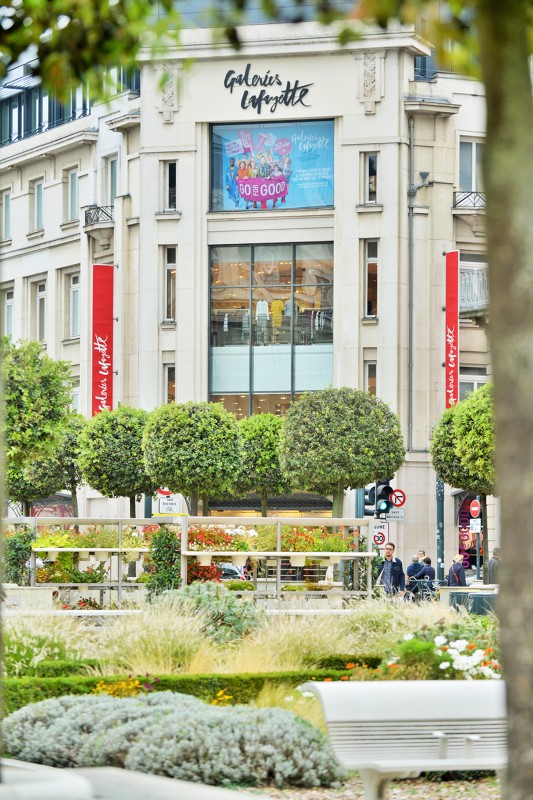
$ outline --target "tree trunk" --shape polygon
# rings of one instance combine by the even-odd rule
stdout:
[[[338,485],[333,495],[333,499],[332,518],[343,518],[344,491],[344,487],[341,481]]]
[[[26,500],[22,502],[22,514],[25,518],[30,516],[30,501]]]
[[[531,220],[533,205],[533,108],[528,60],[528,44],[530,3],[526,0],[479,0],[479,24],[482,64],[487,96],[487,140],[485,152],[485,184],[487,199],[487,235],[490,287],[490,330],[494,376],[497,488],[501,503],[502,550],[498,612],[501,622],[501,640],[507,693],[510,760],[503,796],[507,800],[529,800],[533,795],[533,763],[530,740],[533,727],[533,646],[533,559],[531,510],[533,506],[533,417],[531,405],[533,378],[533,228]]]
[[[202,512],[203,516],[209,516],[209,499],[208,495],[203,495],[202,498]]]
[[[268,516],[268,492],[264,491],[261,494],[261,514],[264,518]]]
[[[198,516],[198,501],[199,501],[197,492],[191,492],[190,497],[190,510],[191,516]]]
[[[78,486],[74,485],[70,487],[72,502],[72,517],[79,517],[79,508],[76,488]]]
[[[130,518],[134,519],[136,516],[136,500],[135,495],[134,495],[129,498],[129,504],[130,508],[129,513]]]

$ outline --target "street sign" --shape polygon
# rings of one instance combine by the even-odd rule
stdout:
[[[180,495],[171,494],[167,495],[159,495],[159,510],[160,514],[177,514],[181,512],[181,500]]]
[[[400,507],[404,505],[406,500],[406,495],[404,491],[400,489],[394,489],[390,496],[390,500],[395,507]]]
[[[480,515],[481,511],[481,507],[480,502],[476,499],[475,499],[471,501],[470,506],[470,516],[474,518],[478,518]]]
[[[405,508],[392,508],[387,512],[386,517],[387,520],[399,522],[403,522],[405,518]]]
[[[470,522],[470,531],[474,533],[480,533],[481,531],[481,519],[471,519]]]
[[[369,525],[370,529],[369,533],[372,533],[372,538],[375,544],[379,546],[383,545],[389,538],[389,522],[382,520],[375,519],[371,520]],[[377,541],[375,537],[378,537],[380,541]]]

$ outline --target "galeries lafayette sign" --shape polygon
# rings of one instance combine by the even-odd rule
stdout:
[[[310,88],[313,84],[301,84],[299,80],[291,81],[282,79],[278,73],[272,74],[269,69],[264,73],[254,73],[249,62],[242,73],[232,69],[227,71],[224,77],[224,87],[232,93],[242,91],[240,103],[242,109],[253,108],[259,114],[267,109],[273,114],[279,107],[310,106],[304,101],[309,93]]]

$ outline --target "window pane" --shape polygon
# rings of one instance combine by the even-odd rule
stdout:
[[[117,196],[118,163],[116,158],[114,158],[109,160],[109,203],[112,207],[115,204],[115,200]]]
[[[291,403],[291,395],[287,393],[285,394],[254,394],[252,400],[253,406],[252,413],[270,413],[279,416],[285,415]]]
[[[475,143],[476,153],[476,182],[475,187],[476,191],[480,192],[484,192],[483,185],[483,159],[484,145],[481,143]]]
[[[286,284],[290,284],[292,275],[292,245],[272,245],[270,246],[258,246],[254,247],[253,281],[255,286],[264,286]]]
[[[366,391],[373,395],[376,395],[376,363],[370,362],[366,364]]]
[[[472,152],[473,142],[460,142],[459,189],[461,191],[473,191],[472,158]]]
[[[71,220],[77,219],[78,215],[78,179],[77,172],[69,172],[69,192],[68,215],[68,219]]]
[[[370,317],[377,316],[377,308],[378,272],[378,265],[376,261],[368,260],[366,266],[366,282],[367,286],[366,307],[366,316]]]
[[[273,326],[271,305],[276,299],[285,304],[291,302],[289,293],[281,289],[268,291],[262,289],[254,290],[252,308],[253,360],[253,386],[255,392],[269,392],[282,390],[290,392],[291,384],[291,359],[290,329],[291,316],[282,314],[280,321],[279,314],[281,308],[274,307],[275,321],[281,322],[281,326]]]
[[[167,266],[166,271],[166,320],[176,320],[176,268],[174,267]]]
[[[166,366],[166,391],[167,403],[175,401],[175,366]]]
[[[176,209],[176,195],[177,191],[176,180],[176,162],[169,162],[167,165],[167,196],[166,200],[167,202],[166,209]]]
[[[251,248],[248,246],[233,246],[229,247],[213,247],[211,250],[211,281],[212,285],[238,286],[245,285],[249,286],[250,282],[251,258]]]
[[[367,184],[367,196],[366,198],[368,202],[376,202],[377,194],[377,153],[369,153],[366,158]]]
[[[13,333],[13,301],[6,301],[5,308],[4,333],[5,336],[11,337]]]
[[[295,279],[295,284],[318,284],[328,286],[332,286],[333,282],[333,244],[304,244],[296,246]],[[328,304],[332,305],[332,296]]]
[[[289,344],[291,340],[291,314],[286,314],[286,309],[291,308],[291,292],[290,287],[271,287],[267,289],[259,289],[254,291],[252,308],[253,312],[253,324],[254,344],[258,345],[283,344]]]
[[[70,333],[71,337],[75,337],[79,336],[80,332],[79,309],[79,289],[77,284],[73,279],[71,290],[70,325]]]
[[[239,395],[231,394],[216,394],[211,396],[210,400],[213,402],[222,402],[226,410],[230,411],[236,415],[238,419],[249,416],[249,394],[243,394]]]
[[[3,223],[2,238],[9,239],[11,235],[10,223],[11,213],[11,197],[10,192],[5,192],[3,195]]]

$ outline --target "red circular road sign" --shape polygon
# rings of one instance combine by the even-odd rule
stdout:
[[[475,499],[471,501],[470,506],[470,516],[474,518],[475,518],[479,517],[481,510],[480,502]]]
[[[404,491],[400,489],[394,489],[390,496],[390,500],[394,507],[400,507],[404,505],[406,500],[406,495]]]
[[[381,545],[385,542],[385,538],[386,538],[384,533],[380,531],[377,531],[377,532],[373,534],[373,540],[376,545]]]

